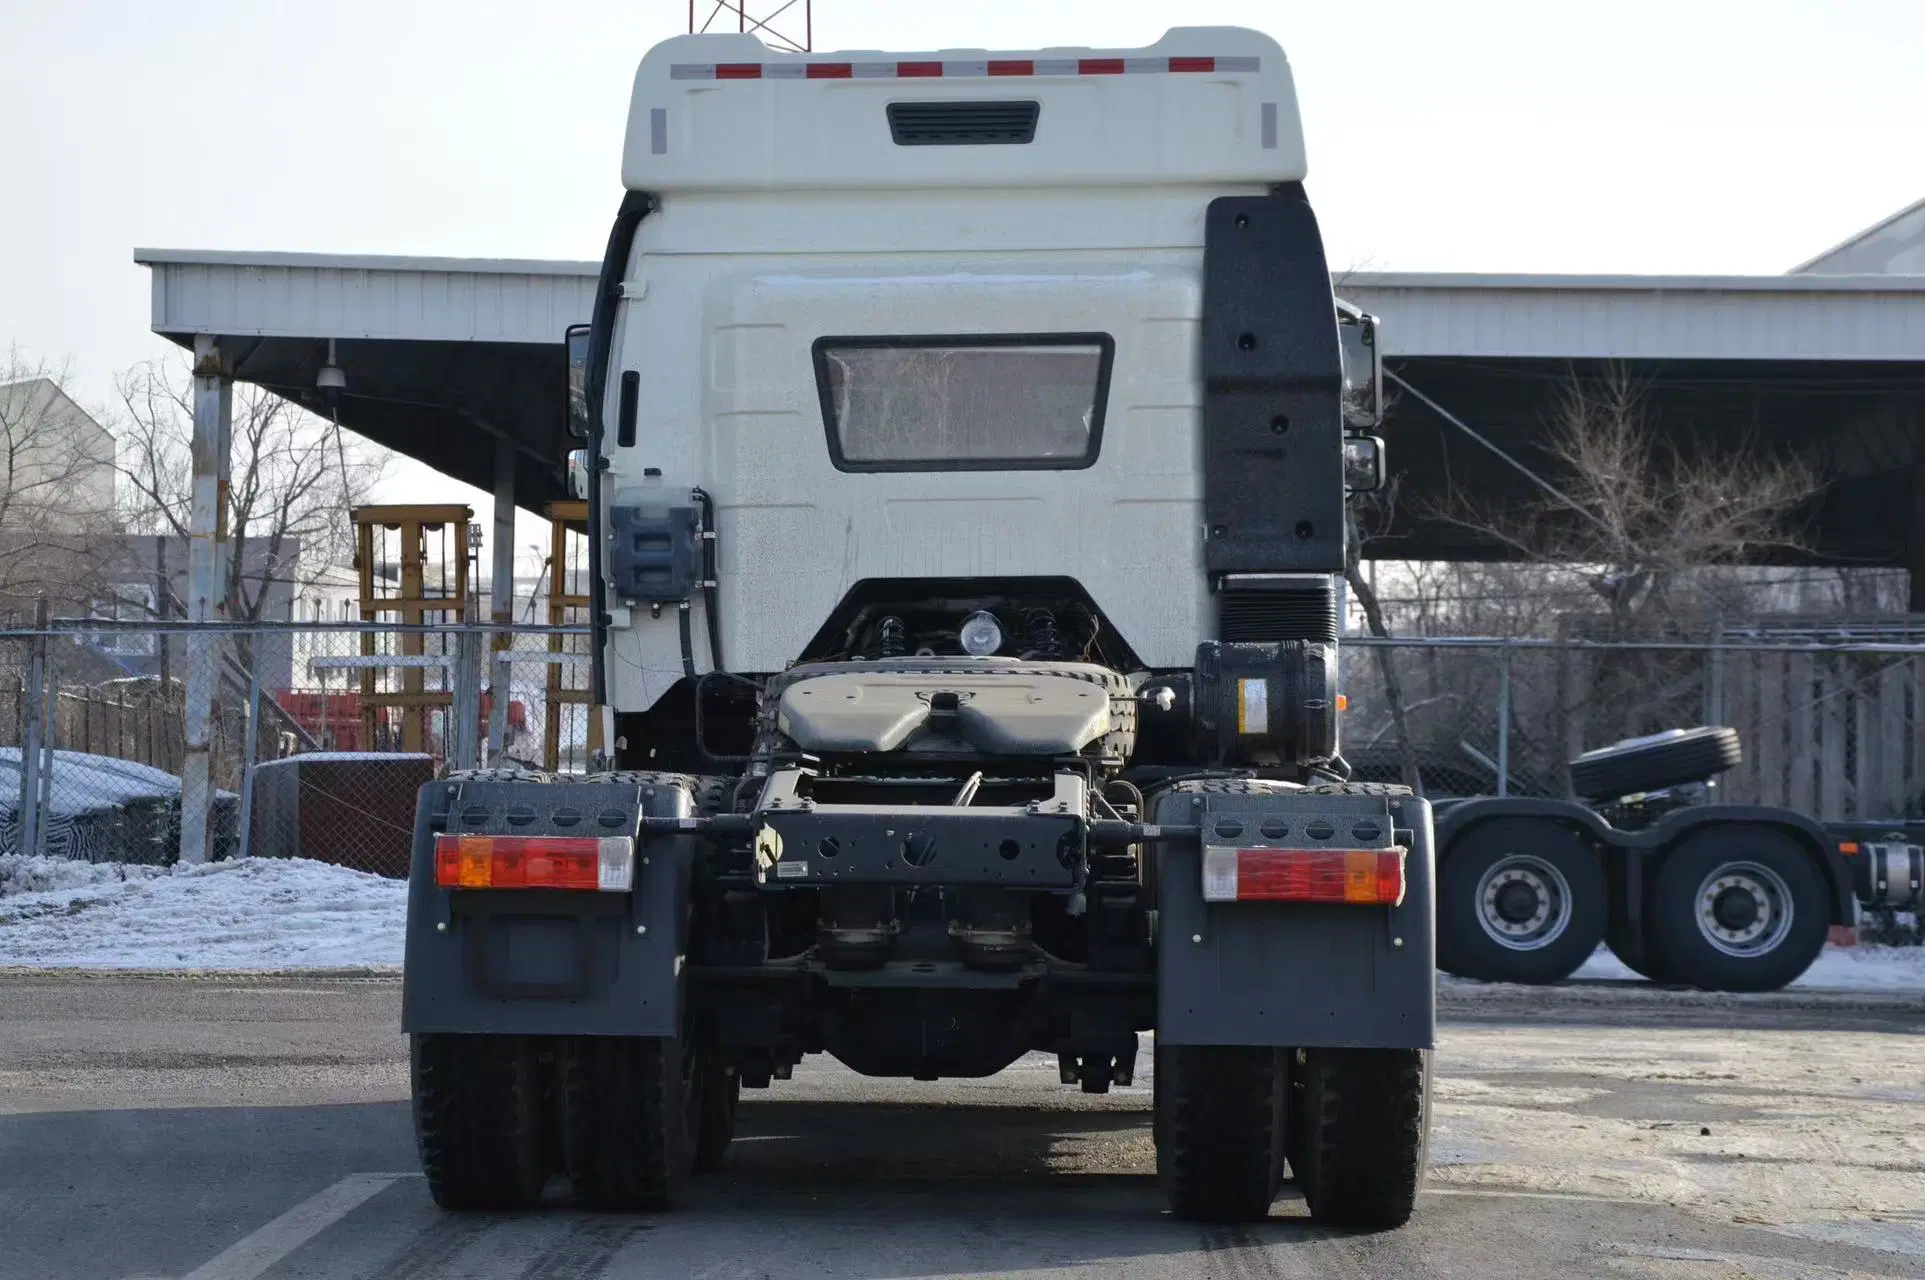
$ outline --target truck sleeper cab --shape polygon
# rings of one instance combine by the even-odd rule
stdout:
[[[1404,788],[1348,783],[1336,733],[1336,649],[1345,493],[1381,478],[1374,320],[1334,299],[1304,176],[1295,94],[1281,49],[1254,31],[1195,27],[1139,49],[785,56],[746,36],[681,37],[649,52],[636,76],[617,215],[589,327],[569,337],[590,519],[597,773],[451,775],[422,790],[412,871],[404,1023],[413,1040],[417,1133],[431,1190],[449,1208],[528,1204],[553,1172],[594,1205],[660,1207],[726,1150],[741,1089],[767,1087],[819,1051],[864,1074],[922,1079],[992,1075],[1031,1051],[1054,1054],[1065,1082],[1095,1093],[1135,1079],[1141,1033],[1155,1032],[1154,1121],[1159,1178],[1175,1213],[1217,1221],[1264,1217],[1290,1169],[1319,1221],[1382,1228],[1408,1219],[1424,1169],[1434,1005],[1431,817]]]

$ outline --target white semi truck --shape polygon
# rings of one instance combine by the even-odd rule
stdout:
[[[571,336],[581,484],[591,506],[595,710],[605,757],[592,775],[456,774],[422,791],[412,876],[405,1001],[421,1157],[434,1197],[449,1208],[524,1206],[558,1173],[591,1205],[661,1207],[724,1155],[741,1088],[765,1088],[819,1051],[864,1074],[919,1079],[989,1076],[1038,1050],[1091,1093],[1133,1081],[1141,1034],[1154,1032],[1154,1125],[1160,1181],[1176,1214],[1214,1220],[1262,1218],[1291,1172],[1319,1221],[1380,1229],[1407,1219],[1425,1168],[1434,1014],[1431,812],[1404,788],[1351,783],[1336,742],[1336,649],[1346,492],[1382,481],[1374,321],[1334,299],[1306,176],[1295,90],[1282,49],[1252,31],[1196,27],[1142,48],[787,55],[742,35],[675,38],[647,53],[636,76],[622,167],[625,188],[588,328]]]

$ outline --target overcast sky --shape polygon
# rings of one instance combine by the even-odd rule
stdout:
[[[1127,47],[1151,42],[1173,23],[1259,26],[1281,40],[1297,76],[1316,203],[1334,268],[1663,273],[1778,273],[1925,193],[1925,0],[877,0],[815,0],[816,49]],[[142,0],[0,0],[0,345],[75,364],[83,393],[104,398],[112,371],[165,350],[149,332],[148,273],[131,262],[134,246],[569,258],[597,257],[619,197],[619,150],[633,66],[650,43],[684,29],[685,0],[309,0],[239,0],[193,5]],[[458,496],[410,468],[390,484],[389,501]],[[750,13],[766,12],[781,0],[749,0]]]

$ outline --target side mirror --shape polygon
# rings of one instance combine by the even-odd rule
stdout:
[[[1385,480],[1385,455],[1384,444],[1380,437],[1366,435],[1351,435],[1344,439],[1344,481],[1346,493],[1371,493],[1383,488]]]
[[[567,456],[567,479],[569,495],[576,500],[586,500],[589,495],[590,472],[588,460],[588,451],[584,449],[570,450]]]
[[[1345,383],[1344,412],[1346,426],[1352,429],[1365,430],[1381,425],[1384,417],[1383,370],[1378,318],[1338,298],[1336,306]]]
[[[571,435],[583,439],[590,438],[592,421],[587,398],[587,369],[590,335],[590,325],[574,325],[566,330],[565,341],[567,364],[567,426]]]

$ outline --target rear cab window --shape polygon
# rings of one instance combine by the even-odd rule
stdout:
[[[846,471],[1078,469],[1093,465],[1099,452],[1114,344],[1107,333],[824,337],[814,343],[814,362],[829,451],[836,468]]]

